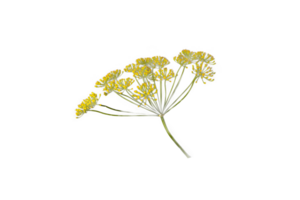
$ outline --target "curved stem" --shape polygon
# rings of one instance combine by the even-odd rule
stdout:
[[[173,136],[172,136],[167,127],[163,116],[161,117],[160,117],[165,129],[169,136],[177,146],[179,149],[180,147],[180,150],[184,153],[187,158],[191,158],[190,157],[184,150],[177,142]]]
[[[141,116],[156,116],[156,117],[159,115],[120,115],[110,114],[95,110],[87,110],[89,111],[96,112],[106,115],[113,116],[126,117]]]

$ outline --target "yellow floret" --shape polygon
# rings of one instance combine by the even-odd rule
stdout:
[[[95,81],[94,89],[95,88],[104,88],[106,84],[112,80],[118,80],[124,73],[123,69],[115,69],[110,71],[106,74],[106,75],[99,79]]]
[[[99,105],[99,103],[101,100],[101,95],[96,93],[93,91],[91,91],[87,97],[88,98],[83,99],[80,103],[77,104],[77,108],[73,109],[75,110],[75,119],[79,119],[81,118],[88,113],[89,113],[90,110],[93,109],[97,106],[101,106],[102,104],[101,102]]]

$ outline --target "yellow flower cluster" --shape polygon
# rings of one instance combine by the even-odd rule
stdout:
[[[153,62],[155,65],[156,66],[160,69],[161,69],[165,66],[169,64],[170,64],[169,60],[164,57],[159,56],[155,56],[153,57],[152,58]]]
[[[151,68],[147,66],[141,66],[143,67],[137,66],[133,71],[133,76],[140,79],[147,78],[150,73],[151,73]]]
[[[105,87],[110,81],[115,80],[123,73],[121,70],[114,70],[116,71],[112,71],[105,76],[101,79],[99,80],[101,81],[97,81],[95,87]]]
[[[145,101],[150,100],[151,95],[153,98],[155,93],[156,95],[157,91],[156,88],[154,84],[148,84],[144,83],[140,86],[138,86],[136,87],[140,90],[138,92],[137,90],[133,91],[137,94],[133,94],[133,97],[137,100],[139,100],[146,105]],[[155,101],[158,99],[154,99]]]
[[[85,113],[96,105],[101,95],[102,94],[99,94],[99,98],[97,98],[97,94],[96,94],[92,92],[87,99],[83,100],[83,102],[82,103],[78,105],[78,109],[76,109],[76,115],[77,117],[75,118],[79,118],[80,117]]]
[[[160,55],[154,55],[156,56],[146,57],[140,57],[136,59],[135,58],[135,63],[139,65],[145,65],[149,67],[153,70],[156,69],[160,69],[171,64],[171,60],[164,56]]]
[[[127,65],[124,69],[125,72],[132,72],[136,69],[137,65],[133,63],[134,64],[131,64]]]
[[[168,75],[167,72],[167,68],[163,68],[165,69],[159,69],[158,72],[155,73],[155,77],[159,78],[161,80],[166,80],[168,81],[174,77],[175,77],[174,71],[171,69],[170,68]]]
[[[112,80],[106,84],[104,89],[102,90],[105,91],[104,94],[106,96],[110,93],[115,90],[116,86],[116,80]]]
[[[180,54],[176,57],[176,55],[173,59],[174,61],[183,66],[184,65],[191,64],[192,63],[188,58],[187,59],[184,55]]]
[[[211,67],[208,67],[208,64],[205,64],[203,68],[203,63],[202,61],[200,65],[198,64],[200,63],[196,62],[196,69],[193,64],[192,69],[193,69],[192,73],[195,74],[196,78],[196,84],[198,80],[200,77],[205,85],[207,83],[203,81],[203,78],[207,80],[212,82],[213,81],[215,80],[208,77],[214,77],[212,76],[216,73],[214,72],[213,72]]]
[[[104,94],[106,96],[113,91],[120,92],[127,89],[134,81],[133,79],[129,78],[125,79],[121,79],[116,81],[117,80],[113,80],[107,83],[107,84],[103,90],[105,91]]]
[[[208,64],[216,64],[213,56],[204,52],[201,51],[195,52],[188,50],[185,49],[181,51],[177,57],[176,56],[173,58],[177,63],[181,65],[185,65],[200,61],[200,62],[204,62]]]
[[[130,78],[125,78],[127,79],[121,79],[117,81],[115,89],[116,91],[121,92],[123,90],[127,90],[129,86],[131,86],[133,84],[134,80]]]

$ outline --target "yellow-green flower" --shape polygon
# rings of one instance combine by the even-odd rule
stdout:
[[[84,101],[80,104],[79,104],[77,109],[76,110],[76,115],[77,117],[75,118],[79,118],[85,113],[96,105],[101,95],[102,94],[99,94],[99,98],[97,98],[97,94],[96,94],[93,92],[92,92],[87,99],[83,100]]]
[[[140,79],[147,78],[148,76],[151,72],[151,68],[147,66],[141,66],[143,67],[138,66],[134,69],[133,74],[133,76]]]
[[[124,68],[125,73],[126,72],[132,72],[136,69],[137,65],[133,63],[128,65]]]
[[[165,69],[159,69],[158,72],[155,73],[155,77],[159,78],[161,80],[166,80],[168,81],[174,77],[175,77],[174,71],[171,69],[170,69],[168,74],[167,72],[167,68],[163,68]]]
[[[140,57],[138,58],[137,58],[134,60],[136,64],[140,66],[141,64],[141,66],[146,65],[152,68],[150,69],[153,69],[154,65],[153,67],[153,63],[151,57]]]
[[[202,58],[198,60],[200,61],[198,62],[203,62],[209,65],[214,66],[217,64],[217,60],[212,53],[206,52],[208,51],[204,51],[201,53],[202,52],[198,53],[202,55],[198,57]]]
[[[170,64],[169,60],[164,57],[159,56],[156,56],[152,57],[153,62],[155,66],[154,69],[157,65],[159,69],[160,69],[169,64]]]
[[[179,53],[189,60],[190,63],[189,64],[192,62],[193,62],[194,58],[193,57],[195,53],[195,52],[190,51],[190,50],[185,49],[183,50],[181,51],[183,52]]]
[[[118,69],[119,70],[112,71],[105,76],[101,79],[99,80],[101,81],[97,81],[95,87],[105,87],[109,82],[113,80],[117,80],[117,78],[119,78],[123,72],[122,71]]]
[[[181,54],[179,54],[176,58],[176,55],[173,59],[174,61],[183,66],[184,65],[191,64],[192,62],[186,58],[186,57]]]
[[[203,62],[212,66],[215,66],[217,64],[217,60],[212,53],[210,53],[206,51],[198,50],[200,51],[193,51],[187,48],[185,49],[181,49],[179,54],[177,55],[182,55],[191,61],[193,62],[191,63],[199,62]]]
[[[115,90],[117,85],[116,84],[116,80],[112,80],[106,84],[104,89],[102,90],[105,91],[104,94],[106,96],[110,93]]]
[[[115,89],[116,91],[120,92],[124,90],[127,90],[129,86],[131,86],[134,82],[135,81],[131,78],[127,78],[125,79],[121,79],[117,81]]]
[[[200,77],[205,85],[207,83],[202,80],[205,79],[212,82],[213,81],[215,80],[208,77],[214,77],[212,76],[216,73],[214,72],[213,72],[211,67],[208,67],[208,64],[205,64],[203,68],[203,63],[202,61],[200,65],[199,66],[199,62],[196,62],[196,69],[193,64],[192,69],[193,69],[192,73],[195,74],[196,78],[196,84],[198,80]]]
[[[146,105],[145,101],[150,100],[150,97],[154,97],[154,93],[155,95],[157,92],[156,88],[154,84],[144,83],[140,86],[137,86],[137,87],[139,91],[135,90],[134,92],[137,94],[133,94],[133,96],[136,100],[140,101]],[[158,99],[154,99],[155,101]]]
[[[171,64],[171,60],[166,57],[162,55],[154,55],[156,56],[146,57],[140,57],[135,59],[135,63],[142,66],[147,66],[151,68],[152,70],[156,69],[160,69]]]

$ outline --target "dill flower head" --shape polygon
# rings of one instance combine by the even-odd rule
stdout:
[[[141,103],[144,103],[146,105],[145,101],[146,102],[148,99],[149,101],[152,96],[153,98],[155,93],[156,95],[157,91],[156,88],[154,84],[147,83],[143,83],[141,86],[137,86],[137,87],[139,91],[135,90],[134,92],[137,94],[133,94],[133,97],[137,100],[141,101]],[[155,101],[158,99],[154,99]]]
[[[119,70],[112,71],[110,72],[99,81],[97,81],[95,87],[105,87],[109,82],[113,80],[117,80],[117,78],[119,78],[123,72],[124,71],[122,71],[118,69]]]
[[[166,57],[162,55],[154,55],[156,56],[146,57],[140,57],[135,59],[136,64],[143,66],[145,65],[149,67],[153,70],[156,69],[160,69],[171,64],[171,60]]]
[[[124,91],[122,90],[127,90],[129,86],[131,86],[134,82],[135,81],[131,78],[127,78],[125,79],[121,79],[116,82],[116,85],[115,90],[119,92]]]
[[[214,66],[217,64],[217,60],[212,53],[210,53],[206,51],[197,51],[196,50],[195,55],[198,59],[199,62],[203,62],[209,65]]]
[[[101,95],[102,94],[99,94],[99,98],[97,98],[97,94],[96,94],[92,92],[87,99],[83,100],[83,102],[82,103],[78,105],[78,108],[74,111],[76,111],[76,115],[77,117],[75,118],[79,118],[85,113],[96,105]]]
[[[133,63],[128,65],[124,68],[125,73],[126,72],[132,72],[136,69],[137,65]]]
[[[155,66],[156,68],[156,66],[160,69],[169,64],[170,64],[169,60],[164,57],[159,56],[156,56],[152,57],[153,62]]]
[[[137,65],[142,66],[146,66],[150,68],[155,68],[156,66],[154,62],[151,58],[147,57],[148,58],[142,58],[136,59],[136,61]]]
[[[191,64],[192,62],[188,60],[185,56],[181,55],[176,56],[178,57],[175,56],[173,59],[174,61],[183,66],[184,65]]]
[[[104,89],[102,90],[105,91],[104,94],[106,96],[110,93],[115,90],[117,85],[116,84],[116,80],[113,80],[111,81],[106,84]]]
[[[192,69],[193,69],[192,73],[195,74],[196,78],[196,84],[198,80],[200,77],[205,85],[207,83],[202,80],[205,79],[212,82],[213,81],[215,80],[208,77],[214,77],[212,76],[216,73],[214,72],[213,72],[211,67],[208,67],[208,64],[205,64],[203,67],[203,63],[202,61],[200,65],[199,66],[199,62],[196,62],[196,69],[193,64]]]
[[[172,82],[169,80],[173,78],[174,77],[175,77],[174,71],[171,69],[170,69],[168,74],[167,72],[167,68],[163,68],[165,69],[159,69],[158,72],[155,73],[155,77],[157,77],[161,80],[166,80]]]
[[[199,62],[203,62],[209,65],[214,66],[217,64],[217,60],[212,53],[210,53],[206,51],[198,50],[200,51],[193,51],[187,48],[185,49],[181,49],[179,55],[182,55],[191,61],[193,62],[191,63]]]
[[[196,53],[189,50],[185,49],[181,51],[180,55],[182,55],[190,61],[188,62],[193,62],[194,59],[193,58],[194,54]]]
[[[133,69],[131,73],[132,73],[132,77],[137,79],[138,80],[145,80],[149,82],[154,82],[155,80],[153,69],[152,69],[149,67],[145,65],[144,66],[140,66],[135,68],[136,69]]]

